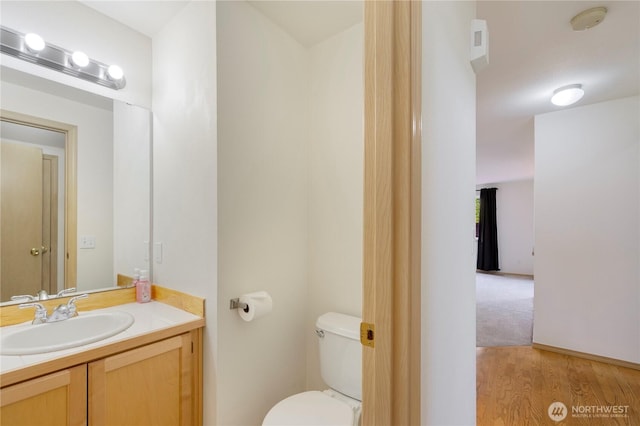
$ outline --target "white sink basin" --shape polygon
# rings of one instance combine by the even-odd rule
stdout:
[[[80,346],[102,340],[115,335],[127,329],[134,321],[133,316],[126,312],[116,311],[97,313],[81,313],[76,317],[63,321],[33,325],[18,326],[18,328],[8,327],[0,327],[0,355],[25,355],[51,352]]]

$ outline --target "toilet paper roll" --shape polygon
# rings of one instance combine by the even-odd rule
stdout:
[[[243,295],[239,298],[239,302],[247,304],[247,308],[238,308],[238,313],[242,319],[248,322],[258,319],[270,313],[272,310],[273,305],[271,296],[265,291],[261,291],[259,292],[251,293]]]

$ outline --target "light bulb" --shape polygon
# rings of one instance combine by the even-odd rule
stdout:
[[[90,64],[89,63],[89,57],[84,53],[80,51],[74,51],[71,58],[72,64],[76,66],[81,68],[85,67]]]
[[[43,38],[38,35],[34,33],[29,33],[24,36],[25,42],[27,46],[31,51],[38,52],[44,49],[45,45]]]
[[[117,81],[122,79],[124,75],[122,68],[117,65],[110,65],[107,70],[107,73],[109,77],[113,80]]]
[[[583,97],[584,91],[581,84],[571,84],[573,85],[564,86],[555,90],[553,95],[551,101],[554,105],[561,106],[567,106],[577,102]]]

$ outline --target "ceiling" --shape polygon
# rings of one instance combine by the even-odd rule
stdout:
[[[318,1],[310,0],[294,1],[286,0],[282,1],[272,0],[246,0],[250,4],[280,26],[303,45],[309,47],[363,20],[363,8],[362,1],[338,0],[324,0]],[[125,0],[121,1],[97,0],[77,0],[82,3],[130,27],[147,36],[152,37],[187,4],[190,0]],[[210,0],[193,0],[197,1],[212,1]]]
[[[359,1],[271,1],[260,0],[248,2],[280,26],[299,42],[308,48],[350,27],[363,20],[363,3]]]
[[[534,171],[533,116],[561,109],[548,102],[554,89],[568,84],[581,83],[586,91],[584,98],[573,107],[634,95],[640,93],[640,1],[491,1],[479,0],[477,4],[477,18],[487,20],[489,31],[489,66],[477,74],[477,184],[494,183],[532,178]],[[252,5],[276,22],[307,47],[362,20],[362,3],[357,1],[249,1]],[[85,4],[151,37],[189,2],[185,1],[104,1],[80,0]],[[581,11],[595,6],[605,6],[609,10],[605,20],[598,26],[584,32],[573,32],[569,20]]]
[[[555,88],[581,82],[585,91],[583,99],[571,107],[580,106],[638,94],[640,89],[640,1],[598,2],[572,1],[479,1],[477,7],[477,18],[487,20],[489,31],[489,66],[477,75],[477,184],[492,183],[532,178],[534,171],[534,146],[533,119],[535,115],[563,109],[552,105],[549,100]],[[603,22],[590,30],[579,32],[572,31],[570,19],[583,10],[597,6],[606,6],[609,12]]]
[[[128,26],[149,37],[152,37],[184,7],[190,2],[187,0],[121,0],[116,1],[112,0],[77,0],[80,2],[115,20],[120,22]]]

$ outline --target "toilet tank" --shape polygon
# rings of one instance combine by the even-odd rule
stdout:
[[[329,387],[343,394],[360,401],[362,400],[362,351],[359,336],[360,318],[333,312],[322,314],[316,321],[316,330],[319,337],[319,353],[322,378]]]

